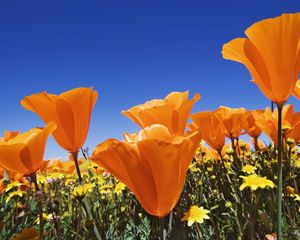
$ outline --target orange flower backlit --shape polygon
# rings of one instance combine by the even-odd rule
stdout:
[[[77,152],[84,143],[85,142],[89,127],[91,114],[92,111],[98,96],[98,93],[91,88],[76,88],[58,95],[48,94],[47,92],[43,92],[25,97],[21,102],[22,106],[27,110],[34,112],[40,116],[42,120],[46,123],[53,121],[57,123],[57,129],[52,133],[56,141],[61,147],[70,152]]]
[[[278,131],[278,111],[276,108],[273,113],[270,109],[271,108],[266,108],[266,110],[262,113],[254,113],[254,116],[256,120],[256,123],[263,132],[277,145]],[[291,105],[287,105],[283,107],[282,118],[282,128],[285,134],[283,134],[287,137],[293,138],[296,141],[300,140],[300,112],[293,113],[294,107]]]
[[[285,103],[289,96],[293,93],[300,70],[300,50],[299,46],[300,42],[300,12],[293,14],[284,14],[278,17],[263,20],[254,24],[247,29],[245,33],[248,38],[237,38],[224,45],[222,53],[224,58],[242,63],[247,67],[253,78],[253,80],[266,97],[276,103]]]
[[[222,106],[213,112],[220,118],[224,126],[226,131],[225,130],[226,137],[233,139],[233,138],[237,138],[241,135],[243,127],[242,120],[242,118],[245,112],[245,108],[230,108]]]
[[[186,128],[186,124],[192,108],[195,102],[197,102],[200,98],[200,94],[195,94],[193,99],[188,100],[188,91],[184,92],[173,92],[166,96],[165,99],[155,99],[134,107],[126,111],[122,111],[122,113],[143,128],[147,127],[153,124],[161,124],[167,127],[171,133],[183,135]]]
[[[225,143],[225,128],[222,122],[219,117],[215,113],[207,111],[208,112],[199,112],[191,115],[192,122],[193,123],[188,126],[193,130],[198,129],[201,131],[202,135],[203,138],[210,147],[218,151],[221,151]]]
[[[187,170],[200,140],[200,131],[195,131],[185,136],[177,136],[170,133],[166,126],[155,124],[142,130],[136,134],[124,134],[125,140],[121,142],[115,139],[110,139],[98,145],[91,156],[91,160],[104,168],[129,187],[144,208],[149,214],[161,217],[169,213],[175,206],[180,196],[184,183]]]
[[[43,157],[47,140],[50,134],[55,130],[56,126],[55,122],[50,122],[43,129],[37,128],[32,129],[17,136],[11,140],[7,142],[0,142],[0,165],[4,168],[10,171],[17,172],[25,175],[29,175],[37,171],[43,163]]]
[[[255,112],[259,113],[263,113],[263,110],[255,110],[251,111],[249,110],[243,115],[242,120],[243,127],[246,131],[249,136],[253,138],[258,138],[261,133],[262,132],[260,128],[256,125],[256,123],[255,119],[253,115]]]

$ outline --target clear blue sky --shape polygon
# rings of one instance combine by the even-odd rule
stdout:
[[[93,112],[89,135],[85,144],[92,150],[96,144],[110,137],[121,138],[121,132],[134,132],[140,128],[119,113],[120,111],[154,98],[162,98],[171,91],[182,91],[189,90],[193,94],[198,91],[203,96],[192,111],[213,110],[222,104],[231,107],[245,107],[249,109],[264,108],[270,104],[254,84],[249,82],[250,76],[247,70],[240,64],[225,60],[221,56],[222,45],[235,37],[243,37],[243,31],[254,22],[262,19],[279,15],[283,13],[300,11],[300,2],[296,0],[274,0],[194,1],[113,1],[91,0],[87,1],[67,0],[38,1],[24,0],[1,0],[0,5],[0,57],[1,105],[0,131],[9,130],[27,130],[35,126],[44,126],[38,116],[31,112],[23,110],[19,102],[24,96],[46,90],[51,93],[59,93],[72,88],[82,86],[92,86],[98,91],[100,96]],[[51,137],[48,143],[45,158],[60,156],[64,158],[68,155],[59,148]],[[292,97],[290,102],[296,104],[299,111],[299,103]]]

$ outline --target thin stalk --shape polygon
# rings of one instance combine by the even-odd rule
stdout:
[[[39,233],[40,239],[43,239],[43,234],[44,236],[43,231],[44,226],[43,217],[43,212],[42,203],[39,198],[38,200],[37,198],[38,203],[39,213]],[[40,190],[40,189],[37,182],[36,173],[34,173],[29,176],[31,180],[34,184],[36,191],[37,194]]]
[[[97,239],[98,240],[102,240],[100,233],[96,225],[90,208],[88,203],[86,199],[85,198],[82,202],[85,210],[88,217],[88,218],[93,220],[93,228],[95,236]],[[77,152],[73,152],[71,153],[74,161],[75,163],[77,173],[80,184],[83,184],[83,180],[82,179],[78,162],[78,150]]]
[[[252,201],[251,205],[253,206],[251,213],[250,220],[250,228],[249,226],[250,232],[250,238],[251,240],[255,240],[256,239],[255,235],[256,225],[258,213],[259,206],[260,200],[260,196],[261,194],[259,190],[257,193],[257,195],[252,196]]]
[[[74,152],[71,153],[71,154],[73,158],[73,160],[75,163],[75,165],[78,177],[80,184],[82,184],[82,178],[78,162],[78,151]]]
[[[277,238],[278,240],[282,240],[282,226],[281,222],[282,214],[282,111],[284,103],[277,103],[278,113],[278,138],[277,143],[278,147],[278,183],[277,202]]]
[[[203,237],[199,226],[198,222],[195,222],[195,224],[198,236],[199,236],[199,239],[202,239]]]
[[[170,213],[169,217],[168,230],[169,236],[171,234],[172,230],[173,215],[173,209]]]
[[[259,150],[258,141],[258,137],[254,137],[254,142],[255,152],[258,152]]]
[[[229,184],[231,191],[233,194],[234,199],[235,199],[237,205],[239,203],[239,199],[237,193],[234,188],[231,180],[229,174],[228,176],[228,172],[227,172],[225,168],[225,173],[225,174],[227,178],[227,180]],[[237,212],[237,206],[236,204],[236,209],[234,210],[236,223],[238,228],[239,234],[239,236],[242,236],[242,230],[239,220]],[[224,169],[225,167],[225,165],[224,160],[222,156],[221,151],[219,151],[219,155],[224,166]]]
[[[55,228],[54,229],[55,236],[57,240],[60,240],[59,231],[59,227],[58,222],[53,210],[51,212],[54,223]]]
[[[164,217],[160,217],[159,219],[158,217],[159,225],[159,238],[160,240],[164,240]]]

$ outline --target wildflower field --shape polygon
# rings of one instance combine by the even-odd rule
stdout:
[[[45,124],[45,128],[34,128],[25,132],[4,131],[0,144],[0,239],[134,239],[182,240],[187,239],[268,239],[300,239],[300,114],[296,107],[287,102],[290,97],[300,100],[300,12],[263,20],[252,25],[245,32],[247,38],[237,38],[223,45],[223,57],[243,64],[250,72],[253,82],[270,101],[270,107],[252,110],[221,106],[213,111],[193,112],[192,108],[201,98],[200,93],[189,98],[189,92],[172,92],[163,99],[154,99],[126,110],[121,113],[141,127],[138,133],[123,133],[123,140],[109,138],[91,150],[83,147],[89,130],[90,120],[98,98],[97,89],[78,87],[57,95],[43,92],[24,97],[21,101],[23,108],[37,114]],[[69,153],[69,159],[44,160],[44,156],[47,140],[51,133],[59,146]]]

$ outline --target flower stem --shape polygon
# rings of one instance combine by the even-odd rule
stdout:
[[[39,234],[40,238],[38,239],[43,239],[43,234],[44,236],[43,231],[44,225],[43,218],[43,214],[42,201],[39,199],[37,199],[38,203],[39,213]],[[33,173],[29,176],[35,187],[36,193],[38,193],[40,191],[37,181],[36,173],[37,172]]]
[[[277,238],[278,240],[282,240],[282,226],[281,222],[282,212],[282,111],[284,103],[277,103],[278,113],[278,138],[277,143],[278,157],[278,183],[277,202]]]
[[[78,151],[74,152],[71,153],[71,154],[73,158],[73,162],[74,161],[77,173],[80,184],[82,184],[82,177],[81,175],[79,166],[78,161]]]
[[[160,217],[159,219],[158,217],[159,225],[159,238],[160,240],[164,240],[164,217]]]
[[[88,217],[88,218],[93,220],[93,228],[95,236],[97,240],[101,240],[102,239],[100,235],[99,231],[96,225],[90,208],[88,203],[86,199],[85,198],[82,202],[85,210]],[[77,173],[80,184],[83,184],[83,180],[81,176],[80,170],[78,162],[78,150],[77,152],[73,152],[71,153],[74,161],[75,163]]]
[[[174,212],[173,214],[173,210],[172,210],[169,215],[168,231],[169,236],[170,235],[172,231],[172,227],[173,217]]]
[[[199,239],[202,239],[203,237],[199,226],[198,222],[195,222],[195,224],[198,236],[199,236]]]
[[[258,141],[258,137],[254,137],[254,142],[255,152],[258,152],[259,150]]]

